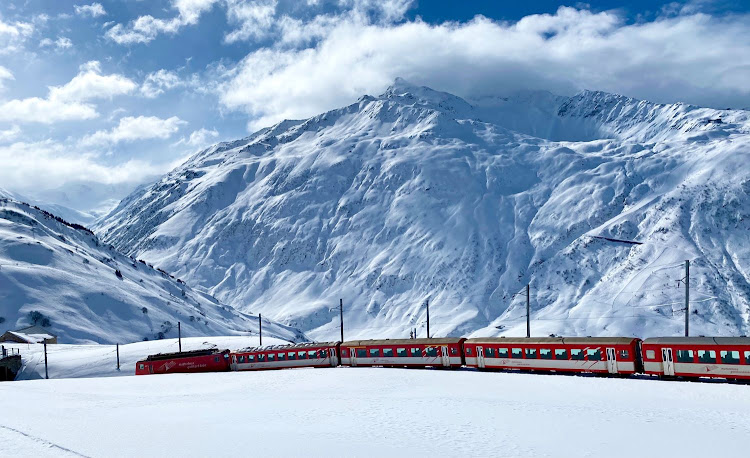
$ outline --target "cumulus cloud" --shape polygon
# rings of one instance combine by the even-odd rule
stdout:
[[[168,90],[185,85],[176,72],[162,69],[147,75],[141,87],[141,92],[145,97],[154,98]]]
[[[179,141],[175,143],[175,146],[182,145],[186,145],[195,148],[200,148],[208,145],[214,142],[219,135],[218,130],[202,128],[192,132],[189,137],[180,139]]]
[[[98,162],[95,156],[84,154],[66,145],[50,140],[35,142],[18,142],[5,146],[0,146],[0,182],[9,189],[24,191],[30,190],[35,192],[41,189],[53,189],[71,182],[88,182],[109,184],[132,183],[139,183],[146,177],[164,173],[167,169],[165,164],[158,165],[140,160],[130,160],[120,164],[110,166]]]
[[[95,17],[103,16],[107,14],[103,6],[99,3],[93,3],[89,5],[75,5],[74,8],[76,14],[80,16],[84,16]]]
[[[183,27],[196,24],[203,13],[209,11],[218,0],[172,0],[172,7],[177,11],[177,15],[169,19],[161,19],[148,15],[141,16],[127,25],[116,24],[105,33],[106,37],[119,44],[147,43],[153,40],[161,33],[175,34]]]
[[[225,37],[226,42],[231,43],[251,38],[260,38],[267,34],[271,29],[274,23],[274,18],[278,4],[277,0],[262,0],[252,3],[239,0],[228,0],[227,11],[227,17],[230,23],[240,24],[238,28],[228,33]]]
[[[111,98],[115,96],[132,92],[137,86],[133,81],[121,75],[115,74],[105,75],[101,74],[101,67],[98,61],[91,61],[81,66],[77,75],[65,85],[49,87],[47,98],[33,97],[0,102],[0,121],[51,123],[62,121],[92,119],[98,116],[96,108],[90,101],[96,99]]]
[[[40,41],[39,44],[40,47],[54,47],[59,50],[67,49],[72,47],[73,45],[72,41],[66,37],[59,37],[56,41],[49,38],[45,38]]]
[[[132,142],[137,140],[152,139],[166,139],[170,137],[180,129],[186,122],[174,116],[167,119],[163,119],[151,116],[140,116],[136,117],[125,117],[121,118],[118,125],[112,129],[107,131],[104,130],[96,132],[83,138],[80,143],[86,146],[114,144],[122,142]]]
[[[14,125],[9,128],[10,129],[0,130],[0,143],[6,143],[11,141],[15,139],[20,135],[21,131],[20,127],[16,125]]]
[[[34,31],[34,27],[31,23],[23,22],[4,22],[0,17],[0,55],[13,53],[21,50],[25,41],[31,36]]]
[[[507,94],[520,89],[543,89],[562,94],[570,94],[584,88],[597,89],[663,102],[683,101],[720,107],[750,105],[750,19],[750,15],[714,16],[696,13],[660,17],[650,22],[628,23],[616,12],[598,12],[562,7],[554,14],[530,15],[514,23],[492,21],[481,16],[465,23],[429,24],[419,21],[394,24],[369,22],[360,15],[349,15],[320,28],[321,37],[308,46],[272,46],[256,50],[226,72],[219,93],[224,107],[245,111],[257,119],[249,127],[260,128],[285,118],[303,118],[351,102],[364,93],[380,93],[399,75],[414,82],[469,97],[491,94]],[[284,33],[299,37],[305,37],[305,21],[291,21]]]

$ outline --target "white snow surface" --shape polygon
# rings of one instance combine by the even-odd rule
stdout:
[[[47,374],[45,372],[44,349],[42,344],[26,344],[4,343],[0,344],[21,355],[23,365],[21,370],[17,375],[16,380],[44,379],[46,375],[51,379],[68,378],[134,376],[136,362],[152,354],[176,352],[180,349],[178,339],[164,339],[155,341],[136,342],[119,346],[120,370],[117,369],[117,356],[118,348],[114,345],[87,345],[59,344],[47,346]],[[259,337],[255,336],[224,336],[192,337],[182,338],[182,351],[187,351],[203,349],[238,350],[259,345]],[[263,346],[288,344],[288,341],[267,335],[264,327]]]
[[[180,374],[131,377],[24,381],[0,384],[0,404],[7,413],[0,420],[0,456],[66,455],[95,457],[128,456],[438,456],[686,456],[747,457],[747,438],[750,433],[750,393],[746,386],[712,383],[696,383],[531,374],[372,368],[331,368],[236,373]]]
[[[432,335],[525,335],[525,284],[531,283],[532,335],[681,335],[684,319],[683,262],[691,259],[691,332],[695,335],[736,335],[750,332],[750,111],[716,110],[681,104],[661,105],[601,92],[586,91],[568,98],[537,91],[470,102],[398,79],[385,93],[303,121],[285,121],[236,142],[221,143],[199,153],[155,183],[133,193],[95,227],[104,240],[172,272],[239,309],[255,311],[302,330],[317,340],[338,336],[338,302],[344,298],[346,338],[405,337],[414,326],[424,336],[426,299],[430,299]],[[592,235],[643,243],[638,245],[596,239]]]
[[[6,329],[15,330],[30,324],[30,312],[36,311],[49,320],[49,333],[58,336],[59,343],[123,343],[177,336],[177,322],[181,322],[183,336],[240,335],[258,335],[258,318],[219,303],[213,296],[192,289],[183,282],[142,262],[119,253],[112,246],[103,244],[94,234],[80,226],[75,226],[28,205],[6,198],[0,198],[0,318],[0,334]],[[286,340],[307,340],[303,334],[294,329],[269,321],[263,326],[266,335]],[[115,274],[121,272],[121,279]]]

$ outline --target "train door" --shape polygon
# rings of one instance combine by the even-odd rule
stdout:
[[[616,352],[615,348],[606,348],[607,366],[609,374],[617,374],[618,370],[616,356]]]
[[[350,354],[350,359],[352,368],[357,366],[356,357],[356,351],[354,348],[350,348],[349,350]]]
[[[328,350],[329,355],[330,359],[330,364],[332,367],[336,367],[337,366],[336,351],[334,348]]]
[[[448,346],[441,346],[441,353],[442,365],[445,367],[450,367],[450,362],[449,351]]]
[[[663,363],[664,375],[669,376],[675,376],[673,357],[673,352],[671,348],[662,348],[662,357]]]
[[[238,369],[236,355],[232,355],[231,358],[231,363],[230,367],[232,371],[237,371]]]
[[[477,348],[476,346],[477,360],[477,366],[480,368],[485,368],[485,363],[483,347],[479,346]]]

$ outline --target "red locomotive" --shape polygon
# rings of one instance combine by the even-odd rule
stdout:
[[[230,371],[230,364],[229,362],[230,350],[223,350],[209,349],[175,353],[158,354],[149,356],[144,360],[136,362],[136,375],[175,373],[216,372]]]

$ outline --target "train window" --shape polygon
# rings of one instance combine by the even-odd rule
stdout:
[[[552,351],[549,349],[540,349],[539,351],[539,355],[541,359],[552,359]]]
[[[519,359],[522,358],[522,353],[523,353],[521,348],[512,348],[511,353],[513,358]]]
[[[414,357],[421,357],[422,355],[421,349],[419,348],[413,347],[415,348],[411,348],[411,356]]]
[[[646,353],[646,358],[649,359],[655,359],[655,351],[653,350],[647,350]]]
[[[468,347],[465,348],[466,355],[471,355],[472,353],[472,348]]]
[[[588,349],[587,352],[587,356],[589,361],[600,361],[602,358],[600,349]]]
[[[526,358],[527,359],[536,359],[537,357],[537,351],[536,349],[528,348],[525,350]]]
[[[744,352],[745,364],[750,364],[750,351],[746,351]]]
[[[629,357],[629,351],[627,350],[620,350],[619,353],[619,358],[622,360],[627,360]]]
[[[677,362],[688,363],[692,363],[694,360],[694,354],[692,350],[677,350],[677,352],[676,356]]]
[[[388,349],[383,349],[383,357],[393,357],[393,349],[387,348]]]
[[[506,348],[498,348],[497,351],[497,357],[500,358],[508,358],[508,349]]]
[[[248,355],[247,357],[247,361],[248,363],[253,362],[254,362],[255,358],[255,355]]]
[[[307,355],[306,351],[299,351],[298,354],[298,359],[302,360],[303,359],[307,359]]]
[[[407,352],[405,348],[397,348],[396,352],[398,357],[408,357]]]
[[[487,357],[494,358],[494,349],[492,348],[484,348],[484,356]]]
[[[428,347],[426,353],[427,351],[427,356],[432,357],[436,357],[437,355],[437,348],[435,347]]]
[[[264,354],[259,354],[258,357],[258,362],[264,362],[266,359],[266,355]]]
[[[143,365],[145,364],[140,364],[139,367],[140,370],[143,370],[145,366]]]
[[[239,364],[240,363],[244,363],[245,361],[245,357],[244,355],[240,355],[238,359]]]
[[[571,349],[570,352],[570,359],[573,360],[584,360],[584,355],[582,350],[580,349]]]
[[[320,350],[320,354],[318,351],[312,350],[310,351],[308,351],[308,358],[311,359],[323,358],[325,357],[324,350]]]
[[[697,353],[699,362],[704,363],[716,363],[716,355],[715,351],[700,350],[699,349]]]
[[[277,360],[280,361],[284,361],[286,357],[286,354],[284,353],[278,353],[277,356]]]
[[[380,350],[378,349],[370,349],[369,352],[369,356],[374,358],[380,356]]]
[[[216,356],[218,357],[214,357],[214,361],[216,362],[220,362],[220,357]]]
[[[294,352],[288,352],[288,360],[296,360],[296,353]]]
[[[450,354],[453,355],[457,355],[458,353],[458,349],[454,347],[450,349]]]
[[[273,362],[275,359],[276,354],[268,354],[267,357],[267,361],[269,362]]]
[[[560,360],[566,360],[568,359],[567,350],[565,349],[556,349],[555,352],[555,359]]]
[[[740,360],[739,351],[720,351],[720,355],[722,363],[727,364],[739,364]]]

